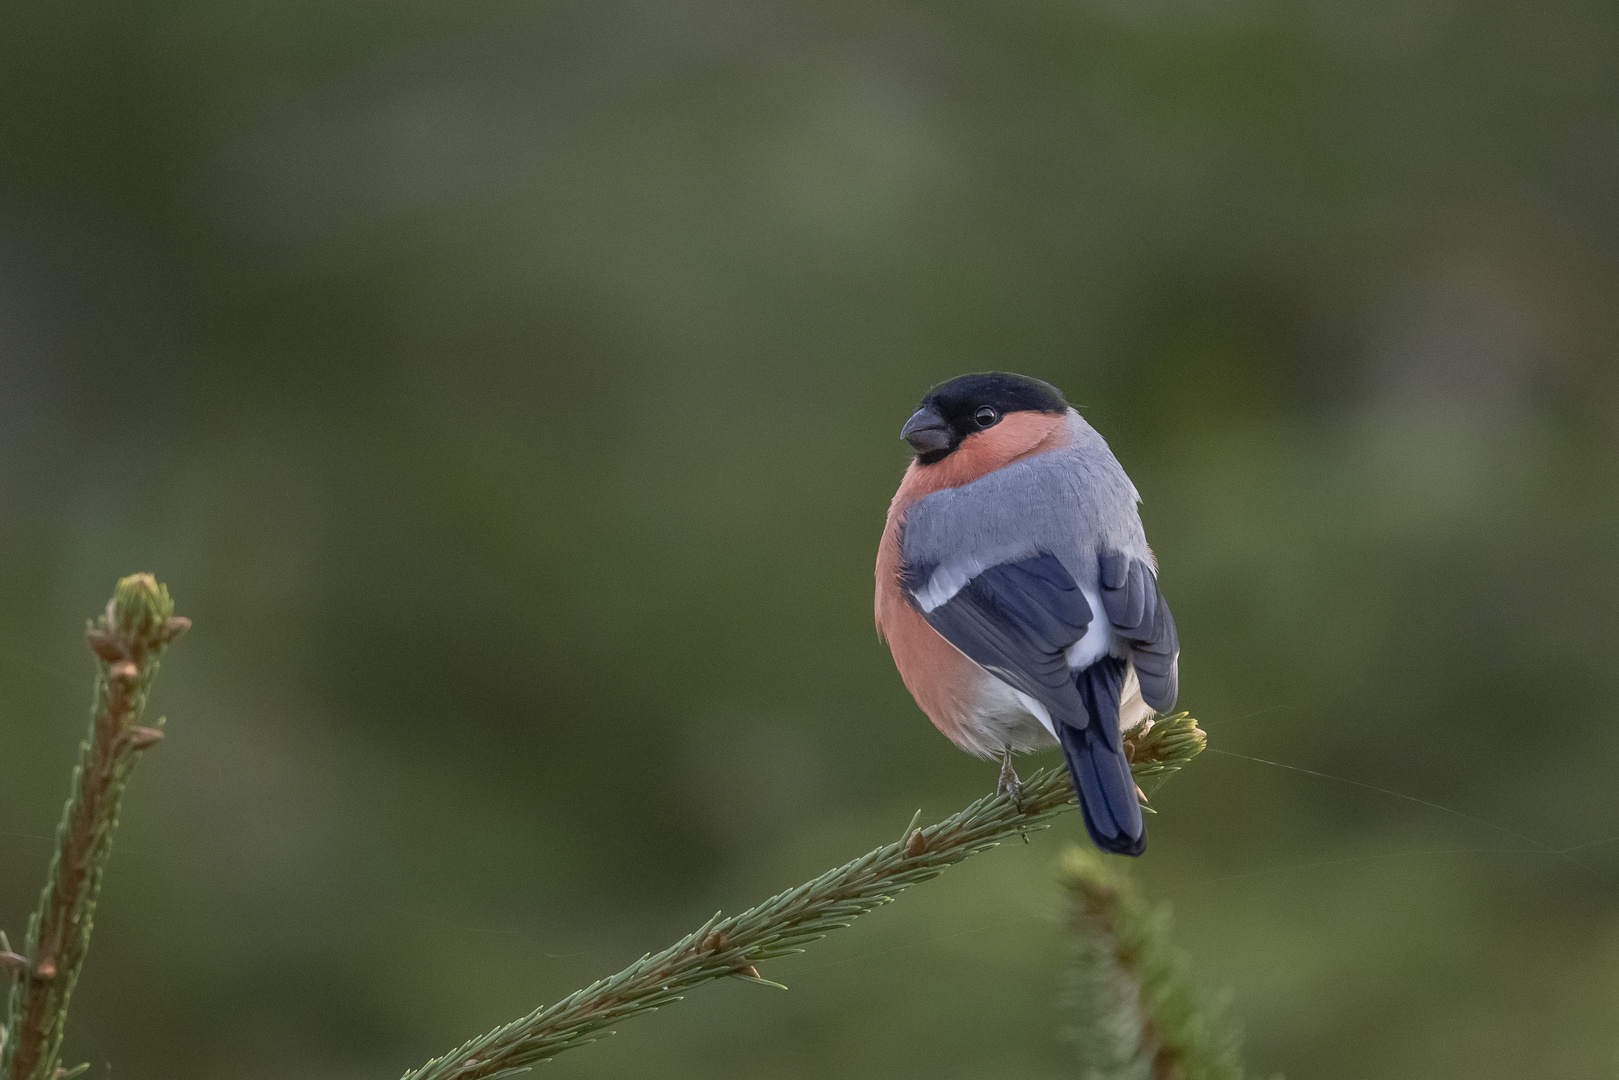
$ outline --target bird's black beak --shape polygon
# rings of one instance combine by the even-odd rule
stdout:
[[[925,407],[916,411],[903,426],[900,437],[908,442],[919,456],[948,450],[951,444],[951,432],[943,417],[931,408]]]

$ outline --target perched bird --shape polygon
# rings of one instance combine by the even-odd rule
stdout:
[[[900,432],[916,453],[890,506],[876,562],[876,620],[908,690],[936,727],[962,749],[982,757],[1002,756],[1001,790],[1018,795],[1011,754],[1062,746],[1092,840],[1106,851],[1138,856],[1146,845],[1143,817],[1121,734],[1172,708],[1177,695],[1179,646],[1175,625],[1157,582],[1155,557],[1148,546],[1138,511],[1139,494],[1102,437],[1047,383],[1011,373],[964,375],[932,389]]]

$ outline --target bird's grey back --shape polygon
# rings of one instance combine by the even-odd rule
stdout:
[[[970,579],[989,566],[1043,552],[1055,555],[1083,589],[1094,590],[1098,581],[1097,554],[1107,549],[1153,562],[1138,512],[1139,494],[1102,437],[1071,409],[1066,417],[1072,438],[1068,446],[1020,461],[960,487],[936,492],[917,500],[905,514],[902,539],[904,562],[910,567],[952,568]]]

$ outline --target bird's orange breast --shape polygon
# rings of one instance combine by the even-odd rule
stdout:
[[[919,499],[934,492],[962,486],[1016,461],[1063,446],[1067,441],[1066,416],[1032,412],[1011,413],[992,428],[966,436],[956,450],[931,466],[912,461],[889,508],[876,562],[875,617],[880,635],[887,641],[904,684],[932,723],[956,744],[967,747],[961,731],[973,711],[983,670],[932,628],[905,595],[901,581],[903,563],[901,535],[905,513]]]

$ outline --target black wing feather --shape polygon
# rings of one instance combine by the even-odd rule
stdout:
[[[1108,551],[1100,557],[1102,605],[1110,621],[1129,647],[1144,701],[1158,712],[1170,712],[1178,695],[1178,633],[1167,603],[1158,589],[1155,575],[1145,561]]]

